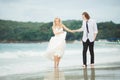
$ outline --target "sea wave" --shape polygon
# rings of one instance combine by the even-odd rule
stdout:
[[[10,51],[12,52],[8,51],[0,52],[0,59],[3,58],[16,58],[29,57],[39,57],[43,54],[44,54],[45,51],[34,51],[30,50],[28,51],[24,51],[20,50],[22,51],[19,50],[17,51],[13,51],[15,52]],[[119,52],[119,49],[117,48],[95,48],[95,54],[99,54],[100,52],[100,54],[104,53],[108,53],[112,51],[113,52]],[[78,49],[66,49],[64,54],[69,56],[70,55],[77,55],[82,53],[82,48]],[[89,54],[89,51],[88,52]]]

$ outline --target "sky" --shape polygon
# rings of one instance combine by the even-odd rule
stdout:
[[[81,16],[84,11],[88,12],[90,14],[91,18],[95,19],[98,22],[112,21],[116,23],[120,23],[120,5],[120,0],[0,0],[0,19],[7,20],[21,21],[25,22],[29,21],[34,22],[48,22],[53,21],[55,17],[59,17],[63,20],[73,20],[71,19],[78,20],[82,20],[82,16]]]

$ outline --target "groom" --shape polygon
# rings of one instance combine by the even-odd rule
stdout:
[[[83,12],[82,15],[83,20],[82,27],[80,29],[74,30],[72,31],[75,32],[79,32],[83,31],[82,44],[83,42],[83,54],[82,52],[83,56],[83,68],[86,68],[87,66],[87,55],[86,55],[88,47],[89,47],[89,49],[91,60],[91,68],[95,67],[94,66],[94,42],[96,38],[98,32],[97,25],[95,21],[91,19],[90,18],[89,14],[87,12]]]

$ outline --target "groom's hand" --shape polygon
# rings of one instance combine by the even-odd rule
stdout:
[[[73,33],[78,32],[76,30],[72,30]]]

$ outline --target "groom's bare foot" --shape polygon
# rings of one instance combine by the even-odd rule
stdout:
[[[91,68],[94,68],[94,64],[91,64]]]

